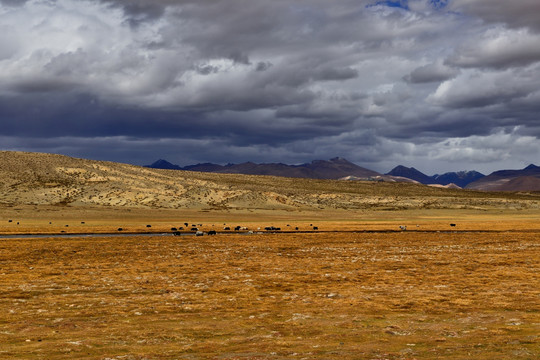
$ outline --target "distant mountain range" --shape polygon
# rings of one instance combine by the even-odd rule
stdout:
[[[301,178],[324,179],[337,179],[348,176],[354,176],[360,178],[367,178],[382,175],[374,171],[361,167],[342,158],[337,157],[327,161],[325,160],[316,160],[309,163],[298,165],[289,165],[281,163],[272,163],[260,164],[249,162],[234,164],[221,165],[209,163],[204,163],[182,167],[172,164],[165,160],[159,160],[150,165],[145,166],[151,168],[192,171],[235,174],[258,175],[266,175]]]
[[[449,172],[441,175],[437,174],[429,176],[421,172],[413,167],[409,168],[400,165],[391,170],[387,175],[400,176],[412,179],[424,184],[432,184],[447,185],[454,184],[461,188],[465,187],[469,184],[486,176],[476,171],[471,171]]]
[[[281,163],[265,163],[259,164],[250,162],[222,165],[210,163],[204,163],[182,167],[161,159],[146,167],[150,168],[219,173],[255,175],[267,175],[300,178],[385,181],[398,182],[417,182],[423,184],[436,186],[457,187],[476,190],[493,191],[540,191],[540,167],[532,164],[521,170],[501,170],[486,176],[476,171],[470,171],[450,172],[429,176],[412,167],[410,168],[400,165],[396,167],[386,174],[382,174],[359,166],[343,158],[338,157],[328,160],[315,160],[309,163],[298,165],[289,165]]]

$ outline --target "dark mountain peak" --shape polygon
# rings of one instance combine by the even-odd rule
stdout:
[[[443,185],[447,185],[453,183],[458,186],[462,188],[471,183],[486,176],[481,173],[476,171],[460,171],[458,172],[448,172],[441,175],[437,174],[432,177],[437,183]]]
[[[167,165],[174,165],[166,160],[162,159],[158,159],[158,160],[151,164],[152,166]]]
[[[180,170],[182,169],[177,165],[175,165],[163,159],[159,159],[150,165],[146,165],[145,167],[157,169]]]
[[[419,173],[423,175],[427,176],[420,171],[413,167],[407,167],[402,165],[398,165],[389,172],[396,172],[413,173]],[[389,174],[391,173],[387,173]]]
[[[533,164],[531,164],[529,165],[522,170],[540,170],[540,167]]]
[[[198,163],[198,164],[186,166],[180,169],[190,171],[211,172],[215,172],[222,168],[222,166],[217,164],[209,163]]]
[[[432,176],[435,179],[446,176],[452,176],[460,178],[463,178],[477,176],[485,176],[485,175],[477,171],[473,170],[471,171],[465,171],[449,172],[442,174],[436,174]]]
[[[314,160],[309,163],[304,164],[302,165],[317,164],[339,164],[337,165],[349,164],[356,165],[352,163],[344,158],[340,157],[335,157],[328,160]]]
[[[354,164],[343,158],[336,157],[329,160],[315,160],[311,162],[311,165],[316,165],[335,166],[356,166],[358,165]]]
[[[351,162],[344,158],[340,157],[335,157],[331,159],[328,161],[334,163],[339,164],[352,164]]]
[[[336,157],[329,160],[315,160],[310,163],[294,166],[295,168],[303,170],[303,175],[300,177],[311,177],[321,179],[337,179],[348,176],[366,177],[380,175],[379,173],[359,166],[343,158]]]
[[[419,182],[423,184],[431,184],[436,183],[432,178],[426,175],[413,167],[409,168],[402,165],[398,165],[388,173],[386,175],[396,176],[408,178]]]
[[[455,173],[460,177],[478,176],[485,176],[485,175],[477,171],[473,170],[469,171],[459,171]]]
[[[399,165],[397,166],[390,171],[390,172],[397,171],[410,170],[414,169],[415,170],[413,167],[409,168],[402,165]]]

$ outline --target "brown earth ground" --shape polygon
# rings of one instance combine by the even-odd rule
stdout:
[[[538,359],[540,355],[540,193],[496,193],[432,188],[413,184],[334,181],[200,173],[146,169],[130,165],[70,158],[57,155],[0,151],[0,359],[462,359]],[[218,231],[217,236],[171,236],[171,229],[185,226]],[[256,232],[249,235],[222,230],[226,227],[244,226]],[[257,233],[269,225],[282,228],[280,233]],[[89,237],[93,233],[114,233],[107,237]],[[52,234],[46,239],[35,234]],[[34,234],[24,239],[19,234]]]
[[[119,226],[133,232],[170,232],[171,227],[203,223],[202,229],[222,231],[216,236],[145,236],[0,239],[0,359],[454,359],[537,359],[540,355],[540,226],[538,210],[432,210],[382,211],[228,211],[113,209],[26,205],[0,209],[0,233],[116,232]],[[245,235],[222,232],[223,225],[256,227],[277,226],[288,232]],[[407,231],[399,232],[399,225],[407,225]]]

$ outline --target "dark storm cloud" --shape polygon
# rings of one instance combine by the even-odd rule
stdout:
[[[488,22],[503,23],[514,28],[521,28],[526,27],[540,32],[540,3],[536,0],[521,0],[517,1],[499,0],[455,0],[450,2],[452,10],[461,11],[467,14],[478,16]]]
[[[46,79],[22,80],[15,83],[9,88],[18,93],[25,93],[29,94],[34,93],[48,93],[72,89],[75,84],[68,82],[55,78],[48,78]]]
[[[150,142],[158,142],[173,135],[179,140],[204,139],[221,139],[221,142],[245,146],[264,143],[270,146],[275,146],[293,141],[310,139],[323,133],[327,135],[336,134],[342,132],[342,126],[331,119],[307,122],[303,125],[292,122],[288,119],[278,120],[273,116],[265,120],[265,115],[257,112],[233,111],[224,112],[217,117],[202,111],[164,111],[111,106],[88,94],[73,94],[67,97],[65,93],[59,93],[55,96],[38,94],[27,94],[24,100],[18,97],[0,99],[0,118],[14,120],[3,122],[2,134],[6,136],[18,136],[23,135],[34,138],[47,138],[70,137],[93,138],[119,136],[145,138]],[[39,105],[29,107],[28,102]],[[252,118],[261,119],[253,122]]]
[[[459,74],[459,70],[438,63],[436,64],[431,64],[420,67],[415,69],[408,75],[403,78],[407,81],[414,84],[425,83],[441,82],[452,78]]]
[[[171,0],[156,0],[152,1],[138,0],[98,0],[113,7],[121,8],[125,12],[128,22],[132,25],[137,25],[144,21],[156,19],[162,16],[168,5],[183,3],[185,4],[193,1]]]
[[[28,0],[0,0],[0,4],[3,4],[9,6],[21,6],[25,4]]]
[[[0,0],[0,119],[3,129],[2,146],[11,149],[61,152],[77,156],[145,164],[161,157],[183,165],[193,162],[283,161],[292,163],[341,156],[384,172],[399,162],[429,162],[434,169],[448,163],[467,164],[482,160],[487,162],[512,152],[514,161],[525,161],[538,150],[538,115],[540,67],[539,36],[534,14],[517,21],[486,1],[435,1],[413,0],[400,2],[303,0],[246,1],[242,0],[101,0],[83,1],[69,0],[12,2]],[[535,3],[496,2],[510,14],[525,14]],[[521,146],[511,151],[512,141],[521,141]],[[500,141],[501,151],[491,145]]]

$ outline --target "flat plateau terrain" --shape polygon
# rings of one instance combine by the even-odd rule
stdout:
[[[331,181],[165,171],[44,154],[0,152],[0,359],[378,359],[540,359],[540,193],[492,193],[431,188],[412,184]],[[213,236],[194,237],[191,227],[219,233]],[[247,227],[253,234],[223,228]],[[182,227],[183,236],[172,236],[172,229]],[[264,231],[267,226],[279,227],[282,231]]]
[[[149,234],[128,236],[8,239],[0,239],[0,359],[407,359],[537,359],[540,353],[540,233],[531,220],[489,222],[477,217],[478,222],[458,223],[453,231],[439,219],[426,219],[411,231],[390,232],[399,222],[374,218],[364,223],[327,221],[317,224],[326,232],[270,233],[248,235],[231,233],[199,237]],[[268,224],[277,222],[277,215]]]

